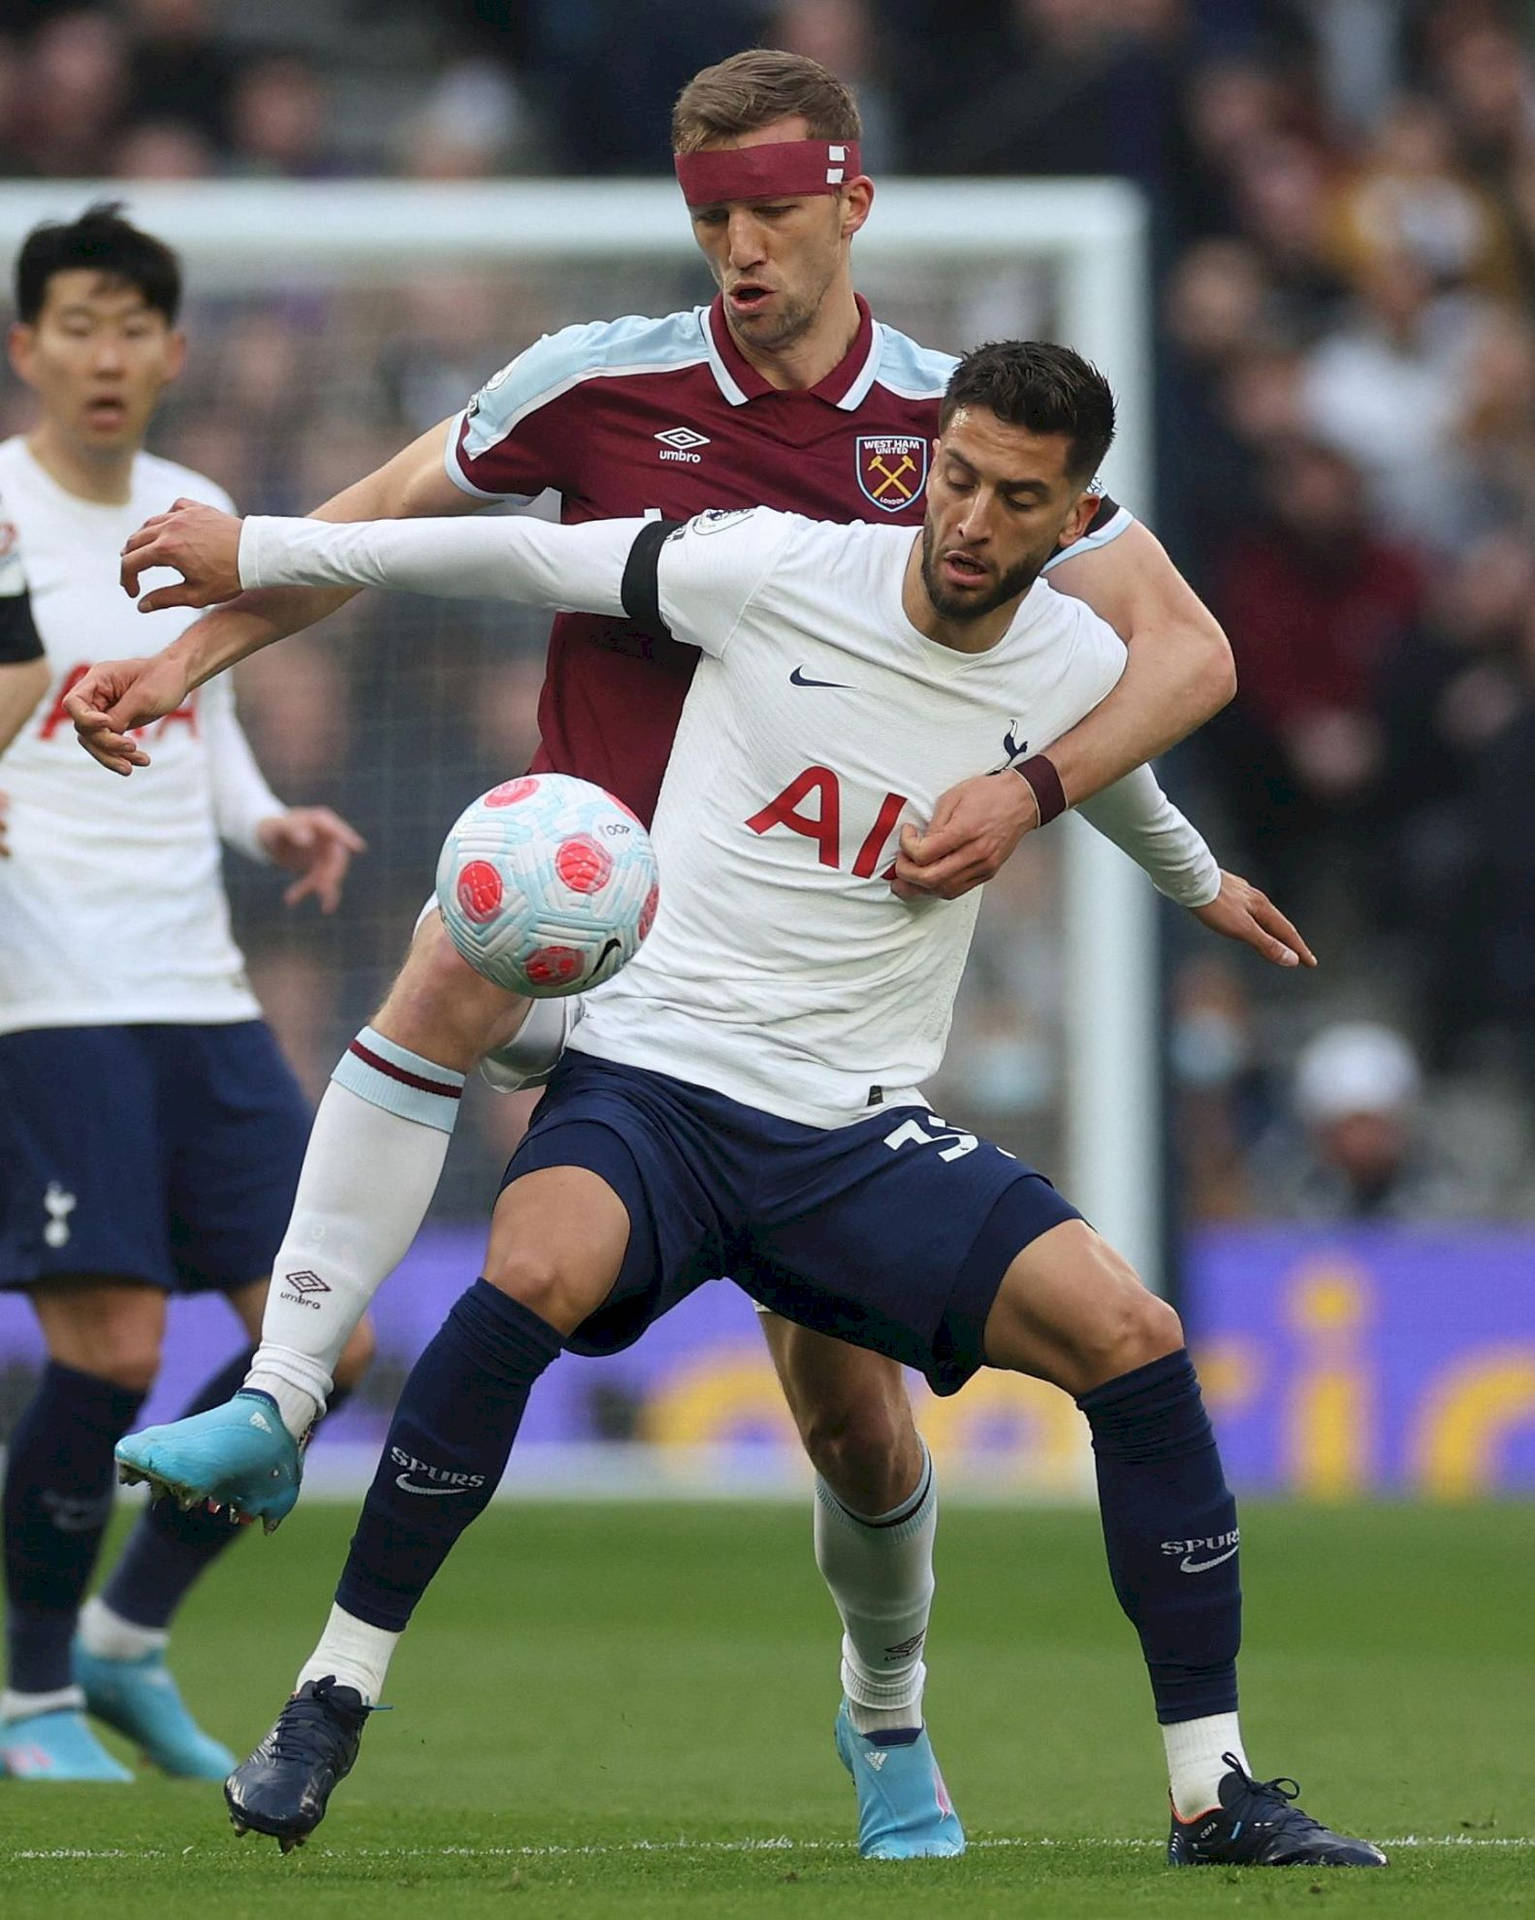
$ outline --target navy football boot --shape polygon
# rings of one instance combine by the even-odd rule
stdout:
[[[1221,1755],[1231,1769],[1219,1783],[1219,1805],[1184,1822],[1173,1812],[1168,1851],[1171,1866],[1219,1865],[1384,1867],[1388,1857],[1374,1844],[1333,1832],[1295,1805],[1300,1790],[1297,1782],[1283,1777],[1261,1782],[1248,1775],[1231,1753]]]
[[[329,1676],[304,1683],[285,1705],[269,1734],[225,1782],[225,1800],[237,1835],[253,1830],[278,1839],[283,1854],[302,1844],[325,1816],[328,1797],[354,1765],[366,1719],[376,1709],[364,1703],[359,1692]]]

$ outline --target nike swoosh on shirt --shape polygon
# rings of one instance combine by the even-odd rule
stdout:
[[[790,684],[799,687],[821,687],[848,690],[847,683],[838,683],[809,678],[804,675],[803,669],[796,667],[789,676]]]
[[[1180,1570],[1186,1573],[1197,1574],[1212,1569],[1233,1557],[1239,1551],[1238,1547],[1233,1547],[1212,1559],[1196,1563],[1189,1555],[1185,1555],[1180,1562]]]

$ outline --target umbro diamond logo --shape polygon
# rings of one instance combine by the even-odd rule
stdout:
[[[283,1277],[280,1286],[280,1297],[311,1310],[321,1311],[319,1300],[308,1296],[331,1292],[331,1286],[317,1274],[309,1270],[300,1270]]]
[[[696,449],[710,445],[709,438],[684,425],[655,433],[654,439],[661,443],[663,450],[659,457],[663,460],[681,461],[691,464],[701,464],[701,457]]]
[[[790,684],[804,688],[817,687],[847,690],[847,683],[839,683],[810,678],[805,675],[803,668],[797,667],[789,675]]]

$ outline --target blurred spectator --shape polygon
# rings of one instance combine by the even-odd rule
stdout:
[[[24,150],[31,169],[43,176],[88,177],[102,172],[131,90],[126,44],[121,27],[113,17],[101,11],[73,11],[44,23],[32,43],[26,78]]]
[[[1431,1064],[1447,1067],[1466,1053],[1468,1038],[1484,1028],[1490,1016],[1487,905],[1492,894],[1483,840],[1471,799],[1488,748],[1513,726],[1527,700],[1521,645],[1528,610],[1535,601],[1535,556],[1527,540],[1507,532],[1487,534],[1436,574],[1423,631],[1388,663],[1379,701],[1387,738],[1382,847],[1390,873],[1388,922],[1412,951],[1421,985]],[[1496,839],[1521,835],[1526,829],[1513,818],[1497,823]]]
[[[406,130],[404,171],[411,178],[442,180],[483,178],[528,163],[533,145],[533,130],[528,110],[510,74],[491,61],[472,61],[449,68],[440,76]]]
[[[108,171],[123,180],[186,180],[207,177],[215,171],[215,157],[205,137],[193,126],[172,121],[142,121],[129,128],[115,145]]]
[[[1301,1052],[1295,1075],[1292,1106],[1298,1127],[1261,1162],[1270,1179],[1269,1207],[1284,1218],[1344,1222],[1409,1222],[1474,1216],[1491,1210],[1494,1197],[1485,1181],[1453,1161],[1443,1128],[1423,1124],[1421,1071],[1411,1045],[1401,1033],[1374,1022],[1339,1023],[1318,1033]]]
[[[132,111],[135,119],[160,125],[178,125],[191,131],[212,152],[227,148],[229,96],[238,62],[221,31],[211,0],[124,0],[119,9],[131,41],[130,66]]]
[[[1315,349],[1306,371],[1305,402],[1312,431],[1350,457],[1367,475],[1374,508],[1383,527],[1435,550],[1450,547],[1467,535],[1470,504],[1465,462],[1456,458],[1457,428],[1466,408],[1469,366],[1483,314],[1462,293],[1436,293],[1427,272],[1409,255],[1395,253],[1378,255],[1363,271],[1356,314]]]
[[[1497,186],[1535,138],[1535,69],[1530,50],[1510,23],[1490,7],[1474,6],[1440,6],[1431,22],[1429,67],[1453,122],[1461,151],[1473,171]]]
[[[1334,322],[1347,290],[1333,262],[1329,226],[1332,186],[1330,157],[1320,144],[1296,134],[1271,133],[1244,150],[1231,174],[1234,199],[1243,228],[1259,246],[1276,286],[1286,330],[1294,340],[1309,341]]]
[[[1357,277],[1396,254],[1413,261],[1432,285],[1474,285],[1505,296],[1518,292],[1518,258],[1504,213],[1486,189],[1460,172],[1446,115],[1436,103],[1420,97],[1404,97],[1396,102],[1378,130],[1363,165],[1340,192],[1334,214],[1338,252],[1344,268]]]
[[[1163,315],[1169,350],[1158,392],[1159,427],[1158,523],[1196,589],[1209,599],[1234,534],[1252,521],[1256,505],[1253,451],[1237,424],[1229,388],[1240,367],[1252,377],[1251,352],[1268,331],[1272,289],[1261,255],[1248,243],[1230,239],[1209,239],[1192,246],[1173,270],[1168,283]],[[1285,427],[1294,429],[1294,407],[1286,409]]]
[[[883,44],[869,0],[781,0],[761,37],[761,44],[817,59],[847,82],[855,92],[863,122],[862,155],[865,169],[877,175],[891,170],[904,159],[894,100],[883,73]]]
[[[698,69],[726,58],[757,40],[767,9],[763,0],[715,0],[703,7],[694,0],[650,0],[640,26],[635,8],[625,0],[586,0],[580,7],[546,0],[532,10],[529,63],[547,114],[546,131],[556,170],[585,174],[654,174],[675,96]]]
[[[297,178],[319,178],[336,170],[330,142],[330,92],[318,73],[306,62],[291,55],[260,60],[243,71],[235,82],[229,110],[229,130],[233,169],[238,173]]]
[[[907,164],[913,171],[1058,175],[1116,173],[1159,190],[1170,173],[1178,106],[1184,12],[1177,0],[1139,0],[1117,7],[1108,0],[1007,0],[1007,4],[970,4],[957,24],[952,4],[934,2],[909,14],[909,58],[902,77],[903,121],[907,123]],[[942,60],[932,58],[936,44],[945,49]]]
[[[1340,856],[1357,861],[1365,847],[1384,770],[1384,740],[1375,702],[1387,657],[1406,643],[1420,615],[1421,583],[1416,559],[1370,531],[1359,475],[1342,456],[1315,442],[1296,441],[1274,450],[1264,467],[1266,516],[1232,543],[1216,605],[1237,652],[1238,700],[1209,733],[1224,792],[1265,884],[1272,880],[1303,920],[1320,872]]]
[[[1203,950],[1185,961],[1175,975],[1168,1059],[1171,1081],[1173,1150],[1176,1154],[1179,1194],[1187,1218],[1192,1221],[1232,1220],[1250,1216],[1254,1205],[1249,1164],[1251,1149],[1272,1119],[1269,1081],[1256,1046],[1253,1008],[1237,966],[1224,955]]]

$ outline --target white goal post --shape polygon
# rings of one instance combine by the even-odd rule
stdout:
[[[39,219],[74,217],[91,199],[126,198],[132,218],[180,249],[199,294],[345,277],[357,282],[441,261],[461,270],[510,261],[683,260],[693,251],[684,211],[670,181],[513,181],[451,185],[376,181],[135,183],[33,182],[0,185],[0,239],[8,258]],[[898,269],[901,262],[1048,260],[1055,276],[1057,331],[1107,372],[1119,399],[1119,434],[1104,473],[1109,489],[1143,518],[1152,519],[1151,386],[1145,206],[1137,189],[1119,181],[893,180],[881,183],[872,217],[857,242],[857,259]],[[1162,1282],[1161,1141],[1157,1067],[1159,995],[1155,897],[1149,883],[1107,842],[1071,821],[1064,884],[1066,1190],[1153,1286]]]

